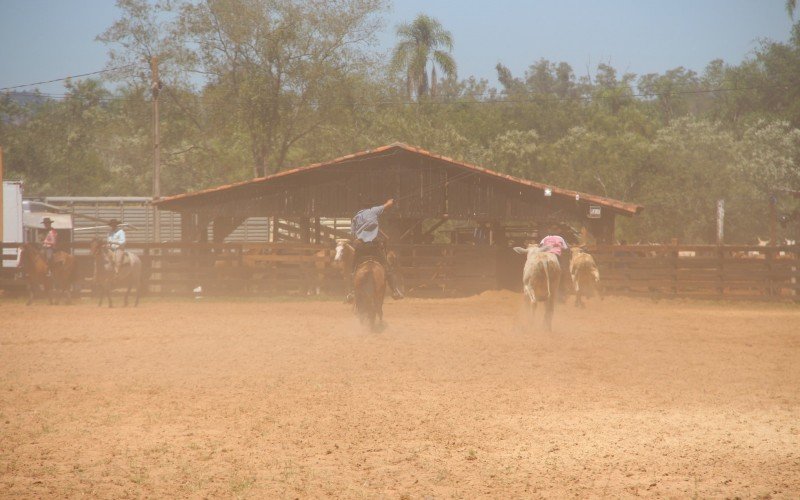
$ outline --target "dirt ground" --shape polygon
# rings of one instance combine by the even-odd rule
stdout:
[[[88,303],[69,307],[0,302],[0,496],[5,497],[319,497],[420,498],[642,496],[689,497],[799,497],[800,486],[800,307],[790,305],[728,304],[608,298],[577,311],[572,305],[557,307],[553,333],[521,328],[520,297],[509,292],[491,292],[467,299],[388,301],[386,308],[387,329],[378,335],[361,331],[348,308],[337,301],[147,301],[137,309],[99,309]]]

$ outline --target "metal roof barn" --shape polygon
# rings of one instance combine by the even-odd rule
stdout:
[[[503,223],[514,221],[537,221],[542,223],[568,219],[580,221],[599,241],[612,242],[615,216],[633,216],[643,210],[642,206],[523,179],[458,161],[401,143],[394,144],[345,156],[326,162],[285,171],[248,181],[165,198],[155,203],[161,209],[182,213],[184,241],[207,239],[208,224],[213,224],[215,236],[231,231],[249,217],[271,217],[294,221],[302,226],[322,217],[332,218],[353,216],[365,199],[378,203],[393,197],[398,203],[387,216],[387,225],[402,236],[417,221],[428,219],[481,221]]]

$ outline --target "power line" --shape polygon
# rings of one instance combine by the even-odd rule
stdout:
[[[135,62],[127,65],[86,73],[64,77],[50,80],[18,85],[2,88],[0,88],[0,91],[6,91],[21,88],[63,81],[70,79],[80,78],[124,69],[135,66],[136,66]]]
[[[545,92],[515,92],[511,94],[486,92],[461,95],[449,100],[434,100],[416,101],[408,99],[393,99],[377,100],[373,102],[352,102],[356,105],[374,105],[378,106],[397,105],[448,105],[483,104],[517,104],[539,102],[556,102],[608,100],[619,99],[669,97],[762,90],[787,90],[794,87],[783,85],[763,85],[759,86],[682,90],[663,92],[629,93],[617,95],[596,95],[558,96]],[[76,98],[75,94],[58,93],[20,92],[27,95],[48,97],[54,99]],[[149,102],[147,98],[138,99],[134,98],[117,96],[96,98],[102,101],[132,101]],[[206,96],[198,95],[194,98],[205,100]],[[620,90],[626,87],[616,87],[607,90]],[[179,104],[173,96],[173,100],[182,108],[184,107]]]

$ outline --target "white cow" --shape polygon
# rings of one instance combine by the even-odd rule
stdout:
[[[535,245],[529,245],[527,249],[519,247],[513,248],[517,253],[527,255],[526,261],[523,273],[523,283],[524,293],[530,304],[532,321],[537,302],[545,302],[544,326],[548,331],[552,331],[552,316],[560,282],[561,272],[557,256],[549,251],[549,247],[542,248]]]

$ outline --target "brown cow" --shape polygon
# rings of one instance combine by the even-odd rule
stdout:
[[[582,295],[591,296],[595,290],[602,301],[599,271],[593,258],[590,254],[586,253],[582,248],[573,248],[570,266],[570,271],[576,295],[575,307],[585,307],[582,299]]]

